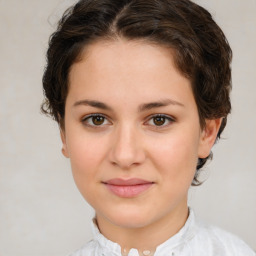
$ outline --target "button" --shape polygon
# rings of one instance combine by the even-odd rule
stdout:
[[[152,253],[148,250],[145,250],[141,253],[146,256],[147,256],[151,254]]]
[[[137,250],[133,248],[129,251],[129,252],[128,256],[139,256],[139,254]]]

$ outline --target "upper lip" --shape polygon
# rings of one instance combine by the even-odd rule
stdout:
[[[154,182],[141,179],[137,178],[124,179],[118,178],[113,178],[115,179],[111,179],[104,182],[103,183],[111,185],[121,186],[125,186],[140,185],[145,184],[154,183]]]

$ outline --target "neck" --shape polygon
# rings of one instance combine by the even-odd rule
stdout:
[[[138,250],[140,255],[153,255],[155,251],[157,246],[161,244],[177,233],[184,225],[188,217],[188,209],[187,205],[178,208],[173,211],[160,220],[155,221],[145,226],[136,228],[122,227],[115,225],[107,220],[103,217],[99,215],[96,216],[99,229],[102,234],[108,239],[119,244],[122,249],[123,255],[127,255],[131,248],[134,248]]]

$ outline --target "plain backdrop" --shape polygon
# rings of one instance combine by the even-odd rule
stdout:
[[[93,212],[76,189],[71,174],[69,161],[61,155],[61,143],[57,125],[50,119],[40,114],[40,105],[43,98],[41,80],[45,64],[45,56],[49,35],[56,28],[56,24],[65,8],[75,1],[51,0],[38,1],[32,0],[0,0],[0,165],[0,256],[64,256],[78,248],[91,238],[90,223]],[[256,0],[201,0],[197,1],[209,10],[226,34],[234,53],[233,66],[233,85],[232,98],[233,108],[224,137],[214,148],[214,160],[208,165],[202,177],[208,180],[200,187],[190,189],[190,204],[201,218],[236,234],[246,241],[252,248],[256,249],[256,149],[256,49]]]

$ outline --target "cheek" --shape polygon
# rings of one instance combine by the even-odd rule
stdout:
[[[176,134],[175,136],[171,136],[162,141],[158,141],[154,143],[154,147],[151,147],[151,157],[156,167],[163,175],[163,177],[167,177],[171,180],[175,182],[186,182],[190,183],[190,180],[193,179],[196,168],[197,160],[197,153],[198,145],[197,140],[195,140],[193,136],[185,136],[183,132],[182,134]]]
[[[84,136],[80,133],[76,133],[81,136],[72,136],[72,140],[71,138],[69,145],[68,143],[70,155],[70,159],[73,175],[76,183],[79,187],[84,185],[86,179],[86,184],[90,184],[89,180],[96,179],[97,181],[97,169],[105,157],[105,151],[104,145],[105,145],[104,141],[100,138],[95,139],[91,136]]]
[[[102,140],[93,139],[93,140],[89,137],[81,137],[79,138],[73,138],[72,143],[70,146],[71,155],[70,156],[71,167],[74,180],[78,189],[87,202],[93,206],[95,202],[99,200],[97,197],[97,190],[99,189],[100,183],[99,171],[101,163],[104,158],[104,143],[102,143]]]

